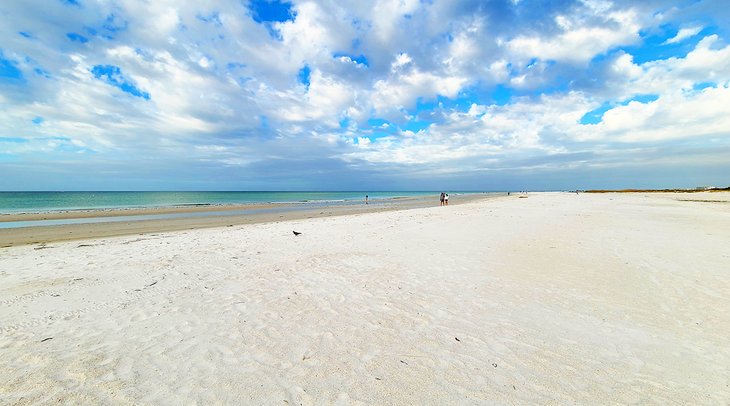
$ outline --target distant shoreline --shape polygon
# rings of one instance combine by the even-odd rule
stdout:
[[[730,192],[730,187],[722,188],[716,188],[712,187],[714,188],[688,189],[677,188],[671,189],[594,189],[582,191],[585,193],[689,193],[712,192]]]

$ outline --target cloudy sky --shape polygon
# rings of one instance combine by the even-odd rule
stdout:
[[[186,2],[175,0],[25,0],[0,3],[0,190],[484,190],[730,186],[730,8],[725,1],[531,0],[323,0],[319,1],[209,0]]]

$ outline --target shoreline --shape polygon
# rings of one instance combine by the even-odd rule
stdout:
[[[0,191],[0,222],[14,220],[4,220],[3,217],[41,214],[54,215],[58,213],[97,213],[135,210],[205,210],[209,208],[218,208],[223,211],[227,208],[245,208],[250,206],[287,205],[356,204],[363,202],[368,192],[286,192],[147,192],[68,192],[78,196],[64,197],[67,192],[34,192]],[[405,192],[370,192],[370,202],[384,202],[403,199],[422,198],[437,196],[439,192]],[[507,193],[499,191],[453,191],[453,196]]]
[[[6,222],[82,218],[124,216],[131,215],[166,214],[225,211],[268,209],[280,207],[288,207],[297,208],[309,206],[314,207],[342,205],[346,206],[363,204],[364,199],[338,199],[336,200],[318,200],[284,201],[229,203],[207,203],[169,204],[145,206],[96,207],[80,208],[44,209],[21,211],[0,212],[0,223]],[[393,202],[427,199],[433,199],[438,200],[438,194],[430,195],[398,196],[379,198],[373,198],[369,200],[370,204],[387,204]],[[475,196],[499,196],[508,192],[467,192],[463,193],[453,193],[452,196],[462,198],[471,198]]]
[[[437,196],[409,196],[375,201],[368,204],[324,204],[282,203],[221,205],[107,209],[89,209],[0,215],[0,223],[32,221],[116,218],[128,216],[144,216],[197,214],[203,216],[196,216],[159,219],[137,219],[126,221],[93,222],[73,224],[47,225],[9,228],[0,228],[0,248],[30,244],[44,244],[60,241],[78,240],[118,236],[229,226],[347,215],[438,206]],[[467,194],[452,197],[451,205],[457,205],[476,200],[499,198],[501,194]]]

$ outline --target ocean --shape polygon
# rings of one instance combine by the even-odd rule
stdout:
[[[0,192],[0,214],[25,213],[33,213],[53,211],[96,209],[162,207],[196,205],[221,205],[267,203],[304,203],[309,204],[362,202],[367,194],[372,201],[392,199],[398,197],[421,196],[432,195],[437,196],[441,192],[423,191],[407,191],[373,192],[351,191],[325,192],[253,191],[193,192],[115,192],[103,191],[101,192]]]

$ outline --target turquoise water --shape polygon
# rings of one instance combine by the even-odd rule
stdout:
[[[187,205],[218,205],[268,203],[293,203],[348,202],[362,202],[366,194],[374,201],[399,197],[432,195],[437,197],[439,192],[420,191],[416,192],[294,192],[267,192],[248,191],[244,192],[0,192],[0,213],[28,213],[70,210],[176,206]]]

